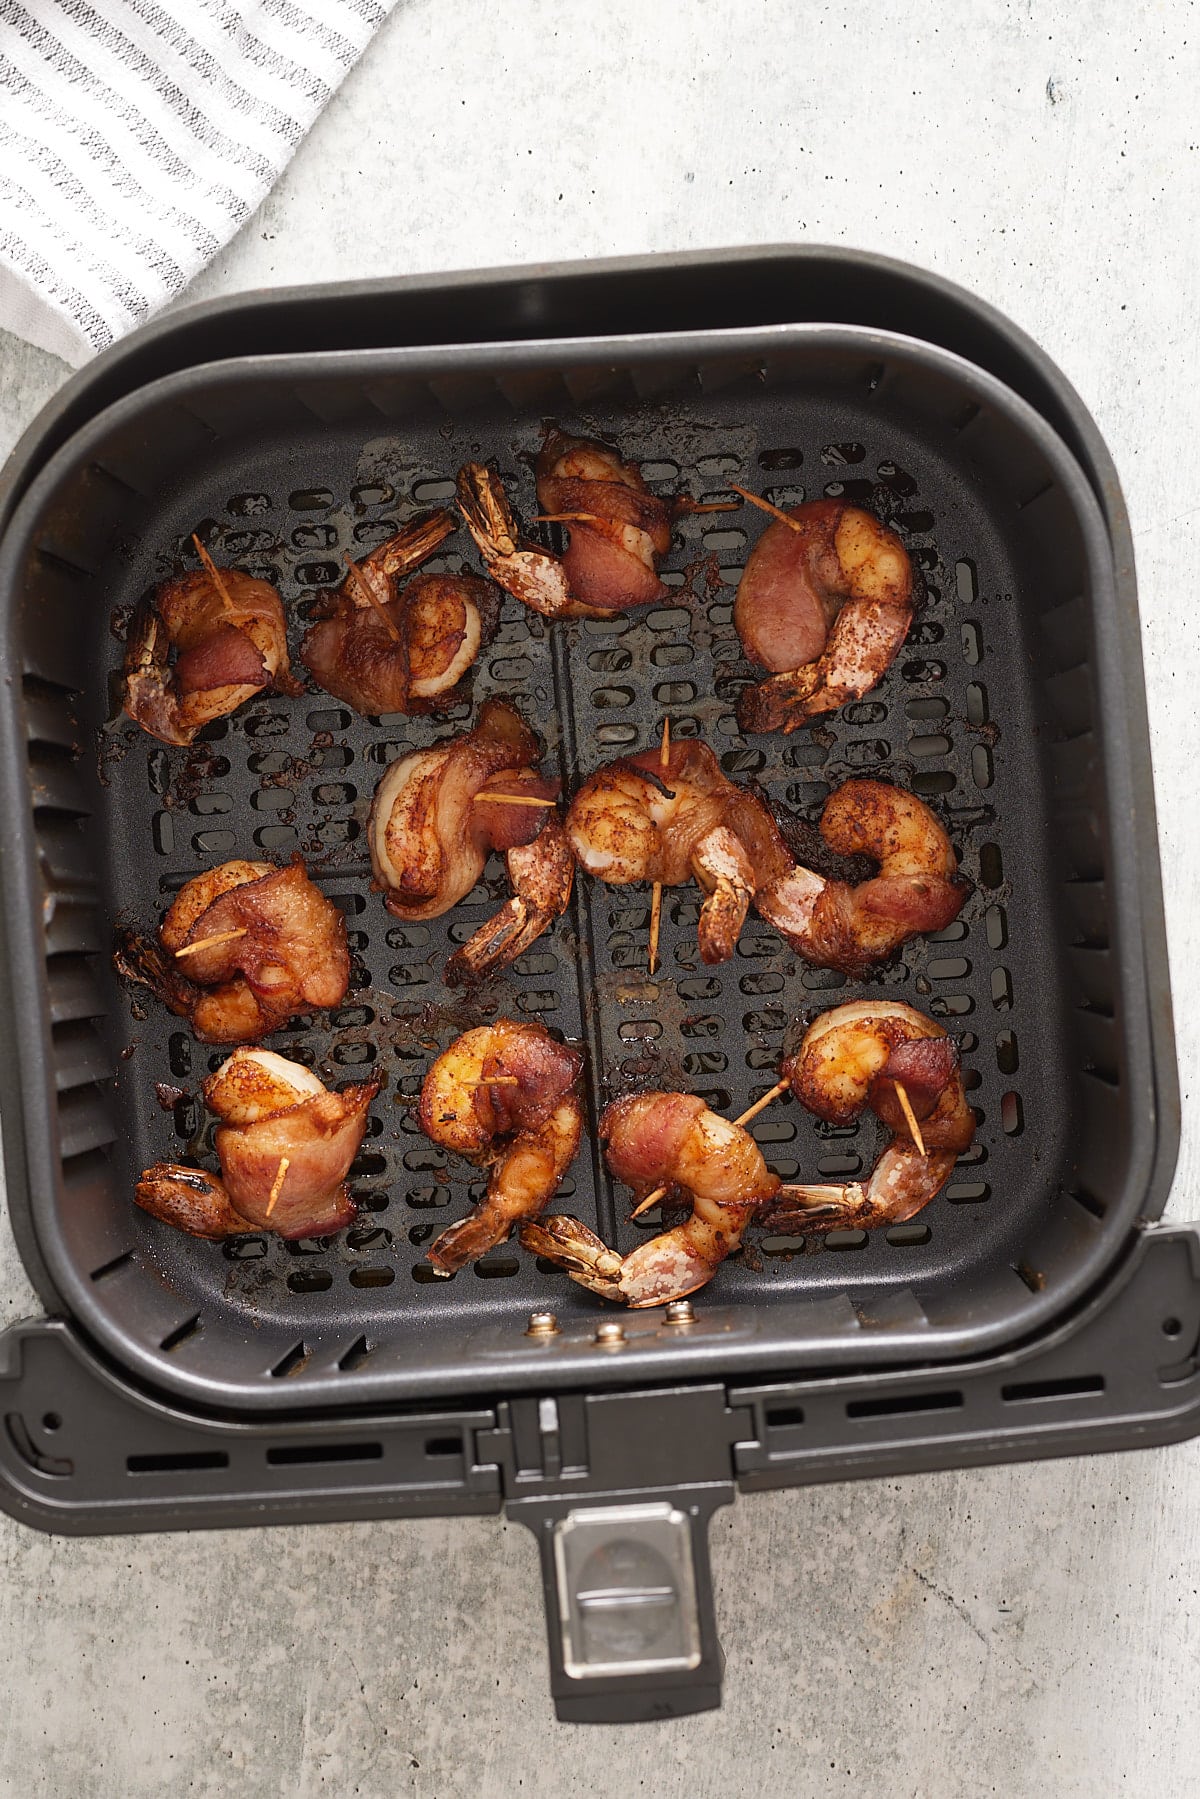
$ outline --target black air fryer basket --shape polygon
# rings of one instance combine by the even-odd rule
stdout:
[[[554,1694],[568,1718],[651,1716],[715,1703],[720,1683],[704,1538],[708,1514],[743,1487],[1162,1439],[1191,1431],[1200,1307],[1195,1235],[1157,1230],[1178,1140],[1174,1072],[1132,565],[1116,477],[1080,403],[1034,348],[965,296],[893,265],[826,252],[763,254],[328,291],[209,307],[143,334],[65,390],[11,463],[0,581],[4,618],[4,1138],[13,1226],[50,1319],[9,1332],[3,1463],[11,1509],[41,1525],[79,1530],[500,1508],[530,1524],[542,1544]],[[467,700],[445,719],[361,719],[323,694],[258,698],[185,751],[158,745],[118,713],[121,620],[203,526],[215,557],[277,581],[300,630],[305,601],[417,510],[448,497],[460,461],[494,458],[526,516],[535,510],[529,459],[549,418],[618,441],[656,491],[719,500],[738,481],[783,504],[840,493],[889,519],[924,572],[930,596],[895,667],[866,699],[791,737],[740,735],[733,702],[748,673],[730,617],[738,574],[763,521],[751,511],[684,518],[662,571],[671,595],[643,612],[552,627],[511,600]],[[948,1186],[916,1220],[885,1232],[755,1240],[695,1300],[693,1322],[623,1313],[620,1341],[597,1341],[604,1303],[507,1245],[448,1283],[433,1279],[424,1247],[479,1189],[416,1129],[409,1102],[433,1052],[490,1009],[543,1020],[586,1047],[590,1112],[631,1085],[684,1086],[733,1116],[770,1085],[792,1020],[865,993],[915,1002],[957,1032],[980,1131]],[[947,822],[976,891],[954,926],[912,945],[866,988],[804,965],[764,923],[752,922],[727,965],[699,963],[692,893],[667,894],[659,975],[645,974],[648,893],[579,880],[569,913],[480,1001],[441,986],[445,958],[504,898],[498,868],[446,919],[401,927],[368,890],[364,811],[388,761],[457,730],[488,693],[515,699],[568,791],[602,761],[672,734],[704,736],[733,778],[756,778],[782,807],[809,818],[848,774],[877,773],[924,795]],[[197,1243],[136,1212],[130,1194],[141,1167],[211,1150],[196,1091],[219,1054],[117,984],[108,960],[115,921],[154,921],[182,883],[217,860],[297,851],[347,915],[355,967],[344,1009],[270,1040],[335,1083],[378,1072],[386,1082],[352,1178],[360,1221],[332,1241]],[[854,1178],[878,1152],[875,1126],[832,1132],[788,1102],[752,1126],[784,1178]],[[600,1161],[592,1129],[558,1202],[623,1250],[645,1237]],[[461,532],[440,566],[477,565]],[[530,1314],[553,1309],[559,1329],[531,1335]],[[154,1083],[184,1090],[165,1111]]]

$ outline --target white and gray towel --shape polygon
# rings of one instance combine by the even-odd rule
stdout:
[[[276,180],[313,122],[393,6],[395,0],[0,0],[0,325],[78,366],[173,298],[234,234]]]

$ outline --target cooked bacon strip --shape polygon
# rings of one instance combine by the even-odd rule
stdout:
[[[708,746],[692,738],[671,744],[665,771],[658,748],[610,763],[593,774],[576,793],[567,816],[567,833],[573,851],[586,871],[609,883],[660,882],[665,886],[682,885],[694,878],[705,891],[698,931],[702,958],[711,964],[731,956],[756,889],[790,873],[795,866],[766,803],[727,779]]]
[[[135,1189],[135,1201],[144,1211],[190,1235],[209,1240],[222,1240],[228,1236],[255,1232],[259,1227],[242,1218],[235,1210],[219,1177],[203,1170],[176,1164],[158,1163],[143,1173]]]
[[[494,635],[502,597],[495,586],[474,576],[432,573],[415,577],[400,590],[396,582],[430,555],[458,525],[451,512],[440,510],[415,519],[351,569],[341,586],[325,599],[302,643],[301,657],[321,687],[365,715],[431,712],[457,697],[458,684]]]
[[[851,778],[827,799],[819,827],[823,839],[839,857],[864,854],[879,863],[879,873],[857,884],[827,879],[801,866],[755,893],[755,907],[808,961],[858,977],[893,954],[910,937],[944,929],[956,918],[972,888],[957,872],[957,860],[948,835],[930,809],[914,795],[882,781]]]
[[[368,821],[369,845],[376,886],[384,890],[387,907],[397,917],[414,921],[440,916],[462,900],[476,884],[492,849],[504,854],[515,897],[452,958],[447,978],[473,978],[502,967],[519,955],[566,908],[574,868],[556,812],[488,801],[489,787],[502,795],[554,798],[560,784],[537,775],[538,742],[516,711],[500,701],[488,701],[473,731],[393,762],[379,784]]]
[[[644,1243],[622,1258],[580,1221],[564,1214],[524,1222],[520,1234],[523,1247],[563,1266],[574,1280],[605,1297],[637,1308],[667,1304],[707,1285],[724,1259],[739,1248],[746,1225],[777,1196],[781,1181],[766,1166],[760,1148],[748,1131],[710,1111],[699,1096],[658,1091],[631,1095],[606,1107],[597,1129],[606,1146],[606,1160],[614,1176],[638,1192],[654,1187],[692,1202],[688,1219]]]
[[[290,675],[283,605],[277,590],[268,583],[234,569],[220,570],[220,589],[203,568],[164,584],[136,612],[127,639],[125,712],[148,732],[170,744],[189,745],[202,726],[235,710],[241,703],[269,687],[294,696],[303,689]],[[172,669],[171,650],[177,655]]]
[[[153,1215],[195,1235],[214,1237],[248,1230],[271,1231],[288,1240],[327,1235],[352,1222],[357,1212],[344,1184],[365,1133],[369,1105],[380,1089],[377,1080],[332,1093],[306,1068],[269,1051],[238,1048],[204,1084],[204,1101],[221,1122],[214,1136],[222,1176],[161,1163],[144,1173],[134,1195],[138,1204]],[[280,1182],[281,1162],[288,1161]]]
[[[150,986],[162,1003],[189,1021],[198,1039],[218,1043],[253,1040],[281,1028],[296,1014],[340,1005],[348,987],[350,963],[343,915],[310,880],[299,855],[283,869],[266,862],[229,861],[185,884],[162,922],[158,938],[166,956],[135,931],[120,931],[114,960],[119,973]],[[184,959],[176,960],[175,951],[202,944]]]
[[[421,1127],[431,1139],[489,1171],[487,1193],[467,1217],[444,1230],[429,1248],[429,1263],[441,1273],[453,1273],[507,1239],[517,1222],[536,1216],[550,1200],[578,1148],[583,1124],[578,1084],[583,1058],[578,1050],[555,1040],[543,1026],[499,1018],[494,1024],[465,1031],[432,1065],[422,1085],[419,1113]]]
[[[247,685],[257,690],[267,684],[267,672],[261,649],[243,632],[229,625],[217,628],[210,636],[178,656],[174,671],[174,687],[180,695],[190,695],[228,686]]]
[[[888,1101],[888,1088],[903,1084],[913,1112],[919,1121],[928,1117],[959,1066],[958,1046],[947,1036],[909,1039],[893,1045],[882,1073],[877,1076],[868,1093],[868,1104],[878,1112]]]
[[[573,596],[584,605],[606,610],[620,610],[654,601],[669,592],[657,575],[657,559],[671,547],[670,504],[649,492],[636,465],[623,461],[615,450],[603,444],[552,430],[547,436],[536,464],[537,497],[544,514],[575,514],[562,562]]]
[[[606,1144],[606,1162],[615,1178],[639,1194],[661,1180],[665,1171],[676,1173],[679,1156],[696,1123],[707,1108],[698,1096],[680,1092],[658,1092],[628,1096],[607,1106],[601,1119],[601,1135]]]
[[[738,703],[739,721],[747,731],[791,730],[864,694],[880,681],[901,648],[912,622],[915,580],[911,559],[899,537],[871,514],[836,498],[800,504],[764,531],[747,560],[734,603],[734,622],[748,657],[772,673],[769,679],[745,690]]]

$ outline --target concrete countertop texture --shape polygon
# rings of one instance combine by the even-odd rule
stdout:
[[[1,1791],[88,1799],[148,1795],[646,1795],[669,1799],[735,1794],[942,1796],[1151,1793],[1167,1799],[1200,1793],[1200,1443],[1163,1450],[822,1487],[744,1498],[714,1519],[711,1548],[726,1669],[723,1710],[689,1719],[621,1728],[558,1725],[549,1700],[536,1546],[526,1530],[494,1520],[391,1522],[82,1540],[50,1539],[0,1517]],[[1199,1216],[1194,1071],[1200,1055],[1200,848],[1192,783],[1197,762],[1200,288],[1200,13],[1184,1],[961,0],[957,6],[773,0],[612,0],[600,10],[542,0],[402,0],[257,215],[190,290],[189,299],[275,284],[790,240],[870,248],[932,268],[996,304],[1043,345],[1082,394],[1113,450],[1135,533],[1184,1111],[1183,1145],[1167,1217]],[[0,449],[5,450],[68,373],[55,359],[0,335]],[[37,1310],[4,1223],[0,1294],[4,1322]]]

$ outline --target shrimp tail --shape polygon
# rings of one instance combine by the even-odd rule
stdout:
[[[485,559],[511,557],[517,549],[518,532],[502,483],[489,469],[477,462],[468,462],[459,469],[456,482],[456,502],[468,530]]]
[[[581,1221],[568,1215],[552,1215],[524,1222],[519,1229],[519,1241],[526,1250],[563,1268],[573,1280],[603,1297],[618,1301],[622,1299],[622,1258],[613,1251]]]
[[[469,1264],[476,1262],[490,1250],[506,1240],[510,1234],[512,1221],[495,1208],[490,1208],[485,1204],[443,1230],[434,1241],[428,1253],[429,1263],[437,1273],[448,1277]]]
[[[462,987],[496,974],[518,957],[544,931],[545,925],[522,898],[514,896],[489,920],[474,933],[448,960],[444,972],[444,983],[450,987]]]
[[[733,954],[746,918],[755,887],[754,869],[746,850],[734,833],[725,826],[717,826],[694,847],[689,864],[697,881],[706,892],[698,925],[698,939],[702,961],[710,965],[728,960]]]
[[[819,708],[809,708],[808,703],[816,688],[815,663],[795,670],[778,673],[759,683],[745,688],[738,697],[737,718],[743,731],[758,734],[779,730],[786,735],[806,724]]]
[[[177,696],[170,690],[169,642],[166,630],[152,604],[144,601],[135,614],[128,635],[125,661],[126,683],[124,711],[146,730],[166,743],[183,746],[193,742],[198,725],[185,722],[181,716]]]
[[[514,846],[506,853],[506,865],[514,891],[513,897],[448,960],[444,976],[447,986],[461,986],[491,976],[517,959],[565,911],[573,885],[574,859],[558,816],[551,816],[531,844]]]
[[[247,1221],[236,1212],[220,1178],[203,1170],[177,1165],[159,1163],[144,1172],[135,1187],[135,1200],[140,1208],[159,1220],[200,1238],[220,1240],[231,1235],[250,1233],[261,1228]]]
[[[157,944],[135,928],[121,927],[115,933],[112,961],[115,972],[126,981],[147,987],[161,1003],[178,1016],[190,1018],[201,990],[181,973],[178,963],[169,961]]]
[[[723,1244],[699,1241],[684,1226],[640,1246],[624,1260],[619,1284],[620,1294],[630,1308],[636,1309],[655,1306],[686,1297],[709,1283],[726,1252]]]
[[[456,483],[457,506],[492,578],[525,605],[547,617],[596,616],[593,612],[580,613],[561,563],[546,552],[522,543],[500,477],[480,463],[470,462],[460,468]]]
[[[856,1181],[839,1184],[783,1184],[775,1200],[762,1214],[760,1221],[768,1230],[800,1234],[808,1230],[861,1229],[883,1221],[873,1205],[866,1187]]]
[[[401,530],[387,540],[365,560],[367,565],[376,568],[386,577],[395,579],[406,575],[428,559],[444,540],[458,528],[458,522],[450,511],[440,508],[416,516]]]
[[[881,1155],[866,1186],[855,1181],[843,1184],[784,1185],[761,1221],[772,1230],[801,1234],[810,1230],[869,1230],[900,1224],[912,1218],[934,1198],[951,1175],[958,1152],[933,1152],[922,1156],[909,1144],[894,1142]]]

